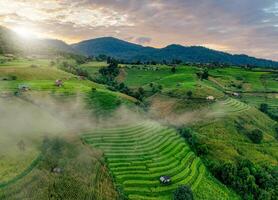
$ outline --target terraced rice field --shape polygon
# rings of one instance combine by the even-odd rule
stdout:
[[[117,186],[121,187],[123,191],[129,198],[138,200],[143,199],[171,199],[173,191],[180,185],[187,185],[191,187],[193,191],[198,185],[202,179],[206,171],[205,167],[189,148],[182,138],[178,135],[174,129],[167,128],[155,123],[148,122],[130,126],[124,126],[106,129],[100,129],[83,135],[82,139],[87,143],[93,147],[101,149],[104,153],[108,166],[115,179]],[[171,176],[171,184],[167,185],[162,185],[158,179],[163,175]]]
[[[232,98],[228,98],[225,100],[220,102],[221,108],[223,109],[222,111],[226,113],[233,114],[237,114],[248,110],[252,107],[240,101]]]

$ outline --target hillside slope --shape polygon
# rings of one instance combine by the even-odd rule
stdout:
[[[14,32],[4,27],[0,26],[0,54],[41,54],[54,55],[60,52],[74,53],[78,53],[71,46],[60,40],[50,39],[29,39],[23,38],[19,36]]]

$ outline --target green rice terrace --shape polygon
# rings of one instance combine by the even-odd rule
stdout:
[[[149,123],[142,123],[137,125],[116,127],[107,129],[100,129],[83,135],[82,138],[85,142],[94,148],[100,148],[103,152],[109,168],[112,173],[117,185],[122,188],[124,193],[131,199],[137,200],[142,199],[171,199],[173,191],[182,185],[187,185],[191,187],[193,191],[196,191],[203,181],[208,181],[208,172],[200,159],[191,151],[189,147],[174,129],[164,127],[156,123]],[[171,184],[167,185],[163,185],[160,181],[160,177],[164,175],[171,176]],[[226,198],[229,193],[227,189],[223,189],[220,193],[215,194],[214,199]],[[214,192],[210,190],[220,184],[211,182],[213,183],[212,188],[207,184],[207,193]],[[210,198],[208,195],[206,198]]]

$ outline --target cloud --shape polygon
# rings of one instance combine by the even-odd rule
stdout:
[[[136,43],[144,45],[144,44],[148,44],[153,40],[151,38],[147,37],[139,37],[135,39],[135,41]]]
[[[26,24],[37,29],[44,36],[51,36],[71,42],[102,36],[115,36],[123,39],[132,37],[137,38],[135,42],[142,44],[146,43],[151,46],[160,47],[165,46],[171,43],[179,43],[183,45],[204,45],[211,46],[234,53],[245,53],[260,57],[264,57],[278,60],[278,43],[273,41],[278,41],[278,7],[277,0],[235,0],[231,1],[227,0],[155,0],[84,0],[80,1],[74,0],[44,0],[40,1],[30,0],[0,0],[0,23],[9,27],[13,27],[19,24]],[[140,39],[142,35],[146,38],[153,38],[150,40]],[[14,15],[19,17],[10,17]]]

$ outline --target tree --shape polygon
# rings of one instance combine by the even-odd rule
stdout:
[[[171,70],[172,73],[176,73],[176,67],[172,67]]]
[[[268,111],[268,104],[264,103],[263,103],[261,104],[260,105],[260,109],[259,107],[260,111],[261,111],[265,113],[269,112]]]
[[[202,155],[207,155],[209,152],[208,146],[205,144],[199,144],[201,145],[196,145],[196,147],[197,155],[201,156]]]
[[[180,186],[174,193],[174,200],[193,200],[193,194],[191,190],[188,186]]]
[[[145,91],[144,88],[140,87],[139,86],[138,91],[140,95],[144,95]]]
[[[208,74],[208,69],[206,67],[203,72],[202,79],[208,79],[209,73]]]
[[[263,140],[263,135],[262,131],[258,129],[254,129],[251,133],[248,134],[248,136],[253,142],[259,144],[257,143],[261,143],[262,138]]]
[[[204,79],[208,79],[209,75],[208,69],[206,68],[204,69],[203,69],[197,72],[196,75],[197,75],[199,79],[203,80]]]
[[[275,137],[278,141],[278,126],[276,126],[275,129]]]
[[[190,90],[186,93],[189,99],[190,98],[191,98],[193,94],[194,93]]]

